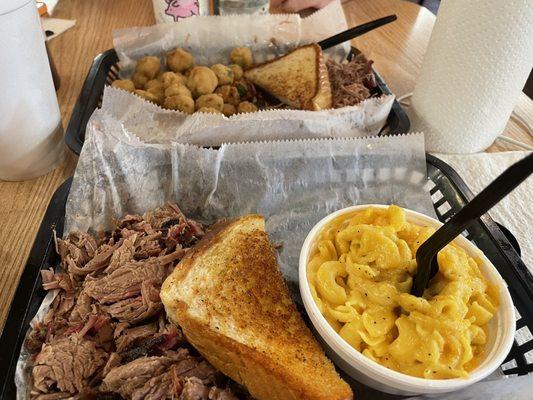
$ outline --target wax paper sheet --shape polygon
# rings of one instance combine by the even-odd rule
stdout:
[[[128,213],[142,213],[169,201],[176,201],[185,214],[209,224],[221,218],[233,217],[249,213],[258,213],[265,216],[268,231],[274,243],[283,245],[279,252],[281,268],[288,281],[297,286],[297,256],[306,234],[318,220],[335,210],[355,204],[376,203],[394,203],[434,216],[431,199],[424,187],[427,181],[423,135],[417,134],[394,137],[351,139],[324,139],[225,144],[217,150],[173,142],[161,143],[146,143],[125,129],[122,122],[98,109],[88,124],[86,141],[82,151],[67,203],[66,230],[105,230],[111,227],[114,220]]]
[[[251,48],[256,62],[261,62],[285,53],[295,47],[324,39],[347,29],[347,24],[340,1],[336,1],[305,18],[301,18],[298,14],[279,14],[216,16],[194,16],[175,23],[157,25],[146,27],[125,28],[113,32],[113,43],[120,61],[121,73],[125,77],[131,75],[137,59],[147,55],[163,56],[167,51],[180,47],[190,52],[194,57],[197,65],[210,65],[221,62],[228,63],[229,54],[234,47],[246,46]],[[339,60],[346,58],[349,50],[349,42],[327,50],[328,55]]]
[[[371,98],[357,105],[334,110],[314,111],[290,110],[265,110],[260,112],[240,114],[229,117],[200,113],[189,115],[179,111],[165,110],[130,93],[107,87],[104,93],[103,108],[109,113],[123,120],[127,130],[155,144],[160,139],[157,135],[171,136],[176,141],[204,146],[219,145],[225,142],[325,137],[355,137],[376,135],[385,125],[394,101],[392,94]],[[340,2],[335,2],[306,18],[301,18],[296,14],[216,16],[200,16],[184,19],[177,23],[157,25],[149,27],[123,29],[114,32],[114,45],[120,60],[122,77],[130,77],[137,59],[146,55],[157,55],[163,58],[166,52],[180,46],[192,53],[197,65],[228,64],[230,51],[237,46],[247,46],[252,49],[255,61],[260,62],[282,54],[300,45],[321,40],[346,29],[347,25]],[[339,61],[345,60],[349,51],[349,43],[344,43],[326,51],[326,56]],[[136,129],[139,121],[152,120],[151,129]]]

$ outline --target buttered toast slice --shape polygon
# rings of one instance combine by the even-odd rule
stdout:
[[[327,69],[321,48],[316,44],[310,44],[296,49],[285,55],[250,68],[244,72],[244,76],[253,83],[277,98],[282,102],[294,108],[308,110],[320,110],[332,108],[332,94]]]
[[[292,300],[277,264],[275,252],[265,231],[264,219],[257,215],[249,215],[238,219],[215,224],[212,230],[184,257],[164,283],[161,292],[161,297],[169,318],[181,327],[188,340],[211,364],[234,380],[245,386],[256,400],[327,400],[347,400],[353,398],[351,389],[339,376],[302,320]]]

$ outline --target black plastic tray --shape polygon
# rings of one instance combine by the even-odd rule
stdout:
[[[110,84],[117,79],[120,68],[118,64],[118,58],[114,49],[110,49],[98,55],[94,60],[85,81],[72,113],[65,135],[65,141],[70,150],[77,155],[79,155],[84,142],[86,125],[90,117],[95,109],[101,106],[101,102],[105,86]],[[410,122],[405,112],[400,105],[395,99],[392,108],[387,120],[386,125],[381,132],[381,134],[397,134],[408,133],[410,126]],[[375,70],[374,72],[378,86],[372,94],[377,95],[392,93],[384,81]],[[348,58],[353,57],[357,50],[353,49]]]
[[[55,251],[52,229],[56,231],[58,236],[62,236],[66,200],[71,183],[71,178],[58,188],[49,205],[30,254],[28,262],[22,274],[0,341],[0,399],[15,399],[14,373],[19,353],[30,322],[46,294],[41,285],[40,270],[57,266],[59,262],[59,258]],[[467,237],[479,247],[493,263],[508,284],[518,315],[516,323],[521,338],[515,342],[502,367],[506,375],[523,375],[533,372],[532,353],[533,355],[533,312],[531,308],[533,301],[533,278],[507,238],[489,216],[485,215],[470,226],[467,230]],[[427,155],[427,171],[431,187],[430,191],[438,218],[444,222],[467,203],[473,196],[463,181],[450,166],[433,156]],[[357,399],[395,399],[399,397],[385,394],[359,384],[353,385]]]

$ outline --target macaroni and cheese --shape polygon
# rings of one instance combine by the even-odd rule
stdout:
[[[321,231],[312,249],[307,267],[311,292],[318,307],[328,322],[344,340],[367,357],[389,368],[409,375],[431,379],[443,379],[465,377],[477,364],[487,340],[487,324],[498,309],[498,289],[484,278],[479,269],[480,260],[471,257],[461,248],[451,243],[438,253],[439,271],[421,298],[409,294],[417,268],[415,256],[418,247],[434,232],[433,228],[420,226],[407,222],[404,210],[394,205],[387,208],[370,208],[341,216],[334,220]]]

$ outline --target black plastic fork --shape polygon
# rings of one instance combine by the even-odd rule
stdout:
[[[354,27],[318,42],[317,44],[324,50],[328,49],[342,43],[353,39],[396,20],[397,16],[395,14],[374,20],[358,26]]]
[[[474,220],[478,219],[518,186],[533,173],[533,152],[523,159],[514,164],[506,170],[467,204],[456,214],[420,246],[416,254],[417,267],[417,271],[411,291],[411,295],[422,296],[422,295],[430,280],[438,271],[437,253],[459,235]]]

